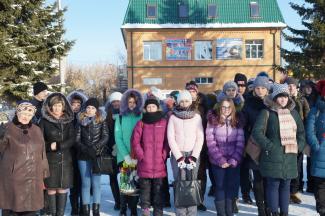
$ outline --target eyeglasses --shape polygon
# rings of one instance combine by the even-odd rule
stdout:
[[[222,106],[221,108],[225,110],[230,110],[232,108],[229,106]]]

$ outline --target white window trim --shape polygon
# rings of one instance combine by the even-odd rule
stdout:
[[[254,39],[250,40],[245,40],[245,54],[246,56],[245,56],[247,60],[253,60],[264,59],[265,52],[264,49],[264,40],[262,39]],[[251,57],[252,55],[252,46],[256,46],[257,48],[257,56],[258,56],[259,46],[262,45],[263,47],[262,52],[263,50],[262,54],[263,52],[263,57],[257,57],[255,58]],[[262,44],[251,44],[247,44],[246,41],[262,41]],[[247,45],[249,45],[250,46],[250,57],[247,56],[247,54],[246,49]]]
[[[195,82],[197,78],[201,79],[200,80],[203,78],[206,78],[208,82],[208,79],[211,78],[212,78],[212,82],[211,83],[207,82],[205,83],[201,83],[201,81],[200,82],[196,82],[198,85],[210,85],[214,83],[214,77],[196,77],[194,79]]]
[[[162,61],[162,42],[160,41],[143,41],[143,61]],[[152,59],[151,56],[151,46],[147,45],[144,44],[146,43],[159,43],[161,44],[160,51],[160,59]],[[149,59],[145,59],[145,48],[146,46],[149,47]]]

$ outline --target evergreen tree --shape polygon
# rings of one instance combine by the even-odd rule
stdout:
[[[31,87],[34,82],[42,80],[46,82],[50,77],[55,76],[58,70],[58,59],[67,54],[73,45],[73,41],[64,40],[63,37],[65,32],[63,28],[63,15],[66,10],[58,11],[57,3],[46,5],[44,0],[1,0],[0,5],[0,94],[13,100],[16,99],[25,99],[31,96]]]
[[[302,17],[302,25],[306,28],[301,30],[288,27],[288,29],[293,35],[284,34],[285,39],[299,47],[300,48],[299,52],[298,50],[290,51],[282,48],[282,55],[288,64],[287,69],[291,69],[293,71],[293,75],[298,78],[311,78],[320,79],[325,77],[325,0],[304,0],[308,4],[299,5],[291,2],[290,4],[293,9]]]

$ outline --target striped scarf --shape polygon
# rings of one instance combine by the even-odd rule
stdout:
[[[295,121],[291,114],[290,110],[286,109],[278,109],[278,116],[279,120],[280,132],[281,143],[285,148],[285,153],[293,153],[297,154],[298,152],[297,139],[296,141],[297,126]]]

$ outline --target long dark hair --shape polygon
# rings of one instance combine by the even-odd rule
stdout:
[[[223,126],[226,122],[224,118],[222,118],[222,106],[224,102],[228,102],[230,104],[231,112],[230,116],[231,116],[230,124],[232,128],[234,128],[238,127],[239,123],[239,118],[237,114],[235,106],[233,100],[229,98],[226,98],[222,100],[221,101],[216,107],[215,111],[216,115],[216,119],[219,125]]]

